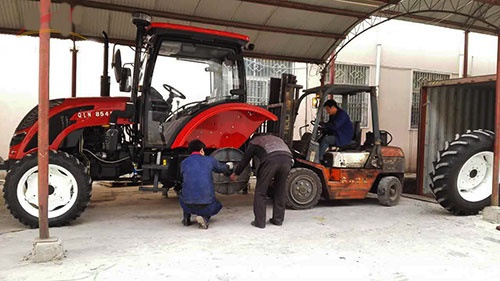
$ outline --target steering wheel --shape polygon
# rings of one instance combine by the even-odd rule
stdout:
[[[182,99],[186,99],[186,96],[183,94],[178,90],[171,86],[167,84],[163,84],[163,88],[167,90],[172,96],[172,97],[176,97]]]
[[[321,126],[321,122],[320,121],[318,128],[315,140],[318,141],[320,141],[323,136],[325,135],[324,131],[323,131]],[[315,126],[316,122],[315,118],[314,120],[313,118],[310,122],[311,125]]]

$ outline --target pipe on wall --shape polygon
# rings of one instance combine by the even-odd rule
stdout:
[[[376,47],[376,64],[375,81],[375,85],[377,88],[376,95],[378,98],[379,94],[380,77],[381,69],[381,56],[382,46],[381,44],[377,44]]]

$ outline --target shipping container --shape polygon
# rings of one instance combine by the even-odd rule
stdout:
[[[418,193],[424,195],[432,195],[429,185],[430,181],[429,174],[433,168],[432,162],[436,160],[438,152],[444,148],[445,142],[453,140],[456,134],[462,134],[468,130],[483,129],[494,131],[495,125],[495,97],[496,75],[482,76],[445,80],[430,82],[422,87],[420,99],[421,117],[419,127],[419,132],[417,166],[417,177]]]

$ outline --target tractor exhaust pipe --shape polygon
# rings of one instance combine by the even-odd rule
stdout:
[[[107,33],[103,31],[104,41],[104,53],[103,70],[103,74],[101,77],[101,94],[100,92],[101,97],[109,97],[110,95],[110,78],[108,74],[108,69],[109,49],[109,39]]]

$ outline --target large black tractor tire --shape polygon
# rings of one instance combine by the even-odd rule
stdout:
[[[472,215],[476,214],[485,207],[490,205],[492,184],[493,158],[494,132],[485,130],[473,130],[461,135],[457,135],[453,141],[445,144],[445,148],[438,153],[438,158],[433,164],[434,171],[430,173],[431,182],[430,188],[439,204],[455,215]]]
[[[305,168],[292,168],[288,176],[286,183],[286,194],[287,202],[286,206],[292,209],[300,210],[301,209],[309,209],[318,204],[322,191],[322,184],[320,179],[316,173],[309,169]]]
[[[377,189],[377,197],[381,205],[388,206],[393,206],[397,205],[400,199],[402,192],[402,184],[399,178],[392,176],[388,176],[381,178],[378,184]]]
[[[91,195],[91,188],[92,182],[87,169],[77,158],[64,152],[49,151],[49,169],[48,212],[49,226],[54,227],[66,225],[80,216],[89,203]],[[38,227],[38,166],[36,154],[29,154],[12,164],[11,168],[6,177],[3,190],[5,202],[12,215],[22,223],[33,228]]]

